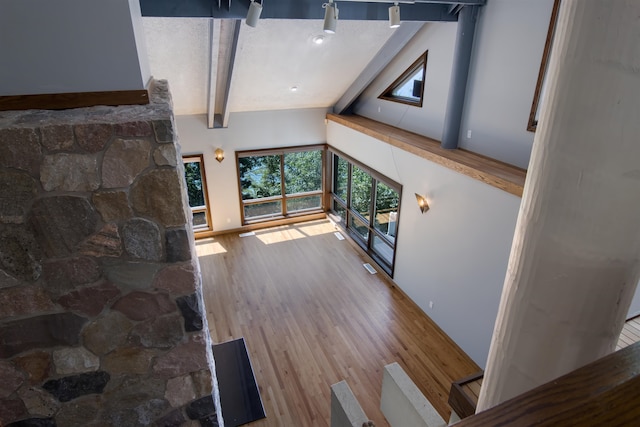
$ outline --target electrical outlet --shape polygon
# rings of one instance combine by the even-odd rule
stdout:
[[[381,107],[379,105],[378,107],[378,113],[382,112],[381,111]]]
[[[470,139],[471,139],[472,135],[472,131],[470,130],[468,130],[467,133],[467,138]]]
[[[430,301],[429,304],[429,308],[432,309],[433,309],[434,304],[433,301]]]

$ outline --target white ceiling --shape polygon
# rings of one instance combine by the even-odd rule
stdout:
[[[230,112],[326,107],[333,106],[393,33],[386,21],[339,21],[336,34],[331,35],[322,33],[322,20],[288,20],[262,19],[254,29],[242,22],[231,83],[228,108]],[[168,80],[172,91],[175,114],[203,114],[207,112],[208,83],[211,61],[209,38],[210,18],[156,18],[144,17],[143,21],[151,71],[154,78]],[[322,34],[326,37],[322,45],[314,44],[312,38]],[[213,66],[217,68],[217,55],[213,55]],[[294,85],[299,89],[293,92],[289,89]]]
[[[151,74],[156,79],[165,79],[169,81],[174,105],[174,112],[181,115],[206,113],[208,90],[208,78],[210,58],[209,35],[209,19],[197,18],[143,18],[143,23]],[[216,62],[218,57],[213,57]]]

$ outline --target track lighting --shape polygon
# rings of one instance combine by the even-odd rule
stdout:
[[[332,34],[335,33],[337,24],[338,16],[339,10],[338,12],[337,4],[332,1],[334,0],[329,0],[329,3],[325,3],[321,6],[325,9],[324,24],[323,28],[324,32]]]
[[[251,0],[251,1],[246,18],[246,24],[251,27],[256,27],[257,23],[259,19],[263,8],[261,3],[257,3],[255,0]]]
[[[393,6],[389,7],[389,24],[390,28],[396,28],[400,26],[400,11],[399,6],[397,2],[395,2]]]

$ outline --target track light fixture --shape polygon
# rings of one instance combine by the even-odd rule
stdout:
[[[332,1],[334,0],[329,0],[329,3],[325,3],[321,6],[325,9],[324,23],[323,30],[327,33],[334,34],[336,30],[338,15],[339,11],[338,10],[337,4]]]
[[[262,10],[262,3],[258,3],[254,0],[251,1],[246,18],[246,24],[251,27],[256,27],[258,21],[260,17]]]
[[[399,7],[398,2],[395,2],[393,6],[389,7],[389,24],[390,28],[398,28],[400,25],[400,11]]]

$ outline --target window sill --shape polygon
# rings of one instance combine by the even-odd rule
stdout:
[[[297,221],[304,221],[306,217],[312,217],[315,219],[317,215],[325,216],[324,210],[321,208],[309,210],[303,212],[295,213],[291,213],[286,216],[277,215],[261,218],[252,219],[246,220],[244,226],[249,226],[260,225],[271,226],[274,224],[279,225],[284,224],[293,223]]]

